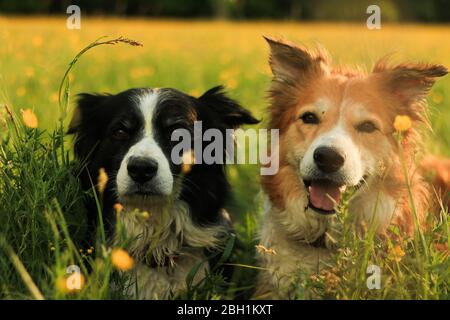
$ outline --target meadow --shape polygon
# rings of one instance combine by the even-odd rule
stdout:
[[[128,273],[114,271],[111,261],[111,248],[101,241],[85,251],[75,247],[75,239],[83,232],[82,205],[83,194],[77,184],[70,150],[71,138],[64,136],[73,106],[70,102],[79,92],[105,92],[116,93],[131,87],[174,87],[196,96],[219,84],[224,84],[233,98],[238,100],[264,122],[267,108],[266,92],[270,83],[271,76],[267,61],[269,51],[262,35],[280,36],[311,46],[322,45],[331,53],[334,65],[348,65],[370,70],[377,59],[394,52],[393,61],[413,60],[440,63],[450,67],[450,26],[424,25],[383,25],[381,30],[369,31],[364,24],[339,24],[272,22],[175,21],[84,18],[80,30],[68,30],[64,18],[26,18],[0,17],[0,242],[0,299],[31,298],[62,299],[80,299],[127,298],[111,291],[109,283],[123,284]],[[371,238],[360,239],[349,230],[343,238],[343,249],[336,255],[337,267],[313,279],[299,275],[298,298],[375,299],[450,298],[450,265],[448,261],[449,225],[448,215],[443,212],[419,248],[416,242],[406,242],[400,245],[382,244]],[[228,172],[234,193],[229,205],[242,246],[233,259],[239,266],[234,279],[238,284],[226,289],[219,275],[213,274],[199,286],[190,288],[184,298],[216,298],[249,297],[256,272],[254,257],[258,222],[262,214],[257,165],[230,166]],[[425,144],[428,152],[450,158],[450,76],[437,81],[429,97],[429,115],[433,130],[427,133]],[[141,42],[143,46],[131,46],[121,43],[96,47],[82,56],[69,75],[70,87],[66,87],[69,99],[67,114],[61,114],[58,90],[65,71],[76,54],[86,46],[102,36],[112,39],[122,36]],[[73,292],[60,285],[69,264],[80,265],[85,276],[83,290]],[[365,269],[368,264],[377,264],[383,268],[383,287],[378,290],[367,290]],[[27,128],[22,124],[21,112],[25,109],[32,109],[38,120],[38,129]],[[346,220],[345,205],[342,209],[342,219]],[[9,106],[10,115],[2,105]]]

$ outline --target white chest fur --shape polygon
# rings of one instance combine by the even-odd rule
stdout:
[[[278,298],[290,298],[290,287],[299,272],[313,273],[319,271],[324,265],[328,263],[333,251],[327,248],[333,247],[330,240],[325,237],[325,247],[317,248],[306,243],[314,240],[325,231],[336,240],[336,235],[333,231],[336,221],[334,217],[316,215],[306,208],[306,198],[299,198],[284,210],[273,207],[267,200],[266,212],[263,227],[261,231],[261,244],[276,251],[276,255],[264,254],[260,256],[261,265],[267,270],[260,273],[256,296]],[[373,221],[380,231],[388,226],[395,212],[396,202],[392,197],[380,192],[376,194],[372,192],[368,192],[352,199],[349,210],[349,214],[357,216],[358,220]]]
[[[130,287],[127,293],[142,299],[166,299],[172,294],[177,294],[186,288],[186,277],[194,266],[205,258],[202,251],[206,248],[215,248],[219,246],[226,230],[221,226],[199,226],[194,223],[191,218],[188,205],[179,199],[171,203],[159,203],[133,204],[149,213],[148,217],[143,217],[141,211],[130,209],[134,207],[130,203],[120,215],[120,219],[128,239],[133,239],[128,249],[136,262],[134,276],[130,281]],[[204,276],[207,269],[207,262],[197,273],[193,283],[198,281]],[[156,263],[157,267],[152,266],[151,260]]]

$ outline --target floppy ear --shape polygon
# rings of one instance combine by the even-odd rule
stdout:
[[[386,89],[396,98],[400,100],[400,103],[404,106],[410,105],[425,98],[431,88],[435,82],[437,77],[445,76],[449,71],[442,65],[420,64],[402,64],[391,67],[387,66],[384,61],[379,61],[374,68],[374,73],[378,73],[382,75],[382,80]]]
[[[95,115],[103,102],[110,95],[104,94],[93,94],[84,93],[77,95],[76,105],[67,133],[69,134],[73,134],[77,133],[79,129],[83,124],[91,122],[95,122]]]
[[[99,139],[99,120],[100,112],[102,105],[109,95],[88,94],[84,93],[77,96],[77,103],[67,133],[70,134],[75,134],[75,143],[74,147],[75,155],[85,161],[94,149]]]
[[[328,60],[327,56],[325,52],[313,53],[304,48],[295,45],[286,41],[278,40],[268,37],[264,37],[270,47],[270,54],[269,63],[275,80],[290,84],[294,84],[306,76],[321,73],[325,71]]]
[[[236,101],[230,98],[225,94],[223,86],[218,86],[211,89],[206,92],[200,97],[198,99],[206,105],[212,111],[219,116],[220,120],[229,128],[235,128],[240,126],[244,124],[254,124],[259,123],[259,120],[255,119],[249,111],[245,109]]]

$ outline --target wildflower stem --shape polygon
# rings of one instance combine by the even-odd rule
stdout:
[[[425,269],[421,253],[419,248],[421,243],[421,245],[424,251],[425,258],[428,262],[428,252],[426,242],[420,226],[420,223],[418,218],[413,196],[411,182],[409,177],[405,159],[404,155],[404,151],[402,143],[402,136],[399,132],[397,141],[398,143],[400,158],[403,174],[405,178],[405,182],[407,187],[410,206],[413,214],[414,220],[414,241],[416,249],[415,251],[421,272],[424,276],[426,281],[421,282],[424,296],[423,298],[426,299],[427,295],[427,290],[426,285],[429,281],[428,275]],[[417,236],[418,234],[420,241],[420,245]]]
[[[0,237],[0,244],[8,254],[11,262],[17,271],[28,289],[33,297],[37,300],[44,300],[44,297],[26,269],[20,259],[14,251],[5,241],[3,237]]]

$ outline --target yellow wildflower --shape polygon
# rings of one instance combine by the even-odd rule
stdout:
[[[238,81],[235,78],[231,78],[229,79],[225,82],[228,89],[236,89],[238,85]]]
[[[25,109],[27,110],[22,110],[22,115],[23,121],[26,126],[30,128],[37,128],[38,124],[38,120],[36,116],[32,110],[30,109]]]
[[[190,91],[189,90],[189,95],[196,97],[200,96],[201,93],[200,90],[194,89]]]
[[[58,100],[58,93],[52,93],[50,97],[50,101],[53,102],[57,102]]]
[[[396,262],[400,262],[401,260],[405,254],[405,253],[401,247],[399,246],[401,245],[397,245],[391,249],[391,255],[392,259],[396,261]]]
[[[85,283],[85,277],[80,273],[73,273],[70,275],[57,278],[55,282],[55,286],[58,291],[65,294],[70,293],[81,290],[84,287]]]
[[[22,86],[23,87],[19,87],[16,91],[16,95],[20,97],[24,96],[26,93],[26,88]]]
[[[397,115],[394,122],[394,127],[396,131],[402,132],[407,131],[410,127],[411,129],[412,123],[410,117],[405,115]]]
[[[106,185],[108,181],[108,176],[104,168],[100,168],[99,171],[99,173],[97,181],[98,182],[97,186],[100,193],[103,193],[105,189]]]
[[[185,152],[182,157],[182,163],[181,170],[183,174],[186,174],[190,172],[192,168],[192,166],[195,162],[195,156],[192,150],[188,152]]]
[[[122,212],[123,208],[123,207],[120,203],[116,203],[115,205],[114,203],[114,210],[119,214]]]
[[[35,75],[35,71],[34,71],[33,67],[27,67],[25,70],[25,75],[29,78],[33,77]]]
[[[40,36],[35,36],[32,38],[32,42],[33,46],[37,47],[41,47],[43,43],[43,38]]]
[[[119,248],[112,250],[111,258],[112,264],[118,269],[122,271],[127,271],[131,269],[133,267],[134,263],[133,258],[124,250]]]

